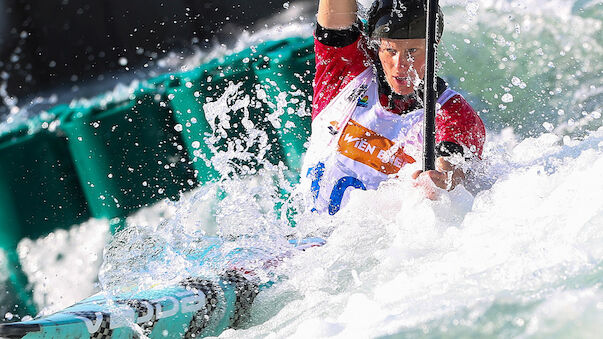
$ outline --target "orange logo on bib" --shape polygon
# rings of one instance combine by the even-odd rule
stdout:
[[[338,149],[341,154],[351,159],[364,164],[378,171],[388,175],[397,173],[404,164],[409,163],[413,163],[416,161],[411,156],[404,153],[402,146],[393,154],[387,151],[394,145],[394,142],[372,131],[352,120],[350,120],[344,130],[338,142]]]

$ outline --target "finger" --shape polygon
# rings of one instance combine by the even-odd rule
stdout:
[[[413,186],[421,190],[423,194],[423,196],[431,200],[437,200],[438,196],[437,190],[433,183],[431,178],[428,172],[418,171],[412,174],[419,176],[413,182]]]
[[[432,170],[429,171],[425,174],[428,175],[432,182],[438,187],[444,189],[446,189],[448,185],[447,184],[447,180],[448,178],[446,174],[438,171]]]
[[[412,179],[417,179],[419,176],[423,171],[422,170],[418,170],[414,172],[413,172],[411,176]]]

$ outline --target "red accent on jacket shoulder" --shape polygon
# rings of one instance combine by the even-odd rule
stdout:
[[[315,48],[316,72],[313,84],[314,91],[312,107],[312,119],[314,119],[335,96],[352,80],[370,66],[370,62],[362,47],[364,41],[361,36],[357,41],[350,45],[343,47],[334,47],[325,45],[315,38]]]
[[[483,122],[479,116],[466,100],[462,96],[457,94],[448,100],[441,108],[436,115],[436,144],[445,141],[453,142],[470,149],[473,154],[481,157],[485,140],[485,128]]]

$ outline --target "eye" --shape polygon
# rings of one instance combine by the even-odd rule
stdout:
[[[409,48],[408,50],[407,48],[407,53],[409,54],[413,54],[419,50],[416,48]]]
[[[386,48],[386,52],[392,55],[394,55],[398,52],[395,49],[391,48]]]

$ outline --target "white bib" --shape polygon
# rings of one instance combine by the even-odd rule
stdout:
[[[379,102],[378,84],[372,68],[368,68],[341,90],[312,122],[312,133],[309,147],[303,161],[300,188],[311,192],[313,203],[313,210],[322,213],[327,212],[333,216],[349,199],[349,192],[354,189],[376,189],[388,176],[396,173],[406,164],[422,160],[423,130],[423,108],[403,115],[397,115],[386,110]],[[448,88],[440,97],[437,102],[442,105],[457,93]]]

